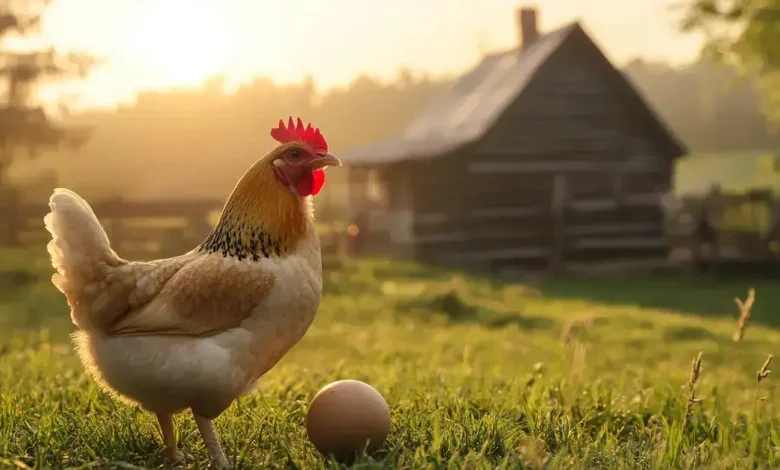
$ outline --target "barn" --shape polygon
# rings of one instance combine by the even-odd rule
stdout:
[[[349,150],[341,157],[348,168],[351,213],[360,230],[358,250],[428,263],[483,271],[526,270],[552,270],[556,272],[603,267],[654,265],[665,260],[668,249],[662,200],[672,186],[674,160],[686,153],[685,148],[577,22],[545,34],[537,32],[537,10],[524,7],[517,12],[519,47],[486,57],[422,110],[399,139]]]

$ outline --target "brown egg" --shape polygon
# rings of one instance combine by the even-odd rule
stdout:
[[[389,433],[391,420],[388,405],[380,393],[368,384],[355,380],[342,380],[327,385],[316,394],[309,406],[306,418],[306,425],[309,439],[322,454],[327,456],[332,455],[338,460],[350,460],[364,449],[369,453],[380,447]]]

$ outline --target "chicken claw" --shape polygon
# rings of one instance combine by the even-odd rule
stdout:
[[[167,447],[163,449],[163,455],[167,462],[172,465],[184,464],[190,462],[195,461],[192,455],[183,452],[177,448]]]
[[[192,460],[192,456],[184,453],[178,449],[174,425],[173,415],[169,413],[156,413],[157,418],[163,435],[163,439],[164,447],[162,452],[165,459],[171,464],[175,464],[184,463],[189,460]]]
[[[224,469],[232,467],[228,461],[222,449],[211,420],[203,417],[193,412],[193,415],[204,442],[210,454],[214,468],[219,469]]]

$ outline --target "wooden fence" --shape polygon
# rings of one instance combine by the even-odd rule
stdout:
[[[710,264],[738,262],[743,263],[776,263],[780,258],[780,202],[770,190],[756,190],[744,193],[728,193],[714,192],[702,197],[686,197],[679,200],[677,206],[670,214],[668,228],[672,260],[699,266]]]
[[[410,241],[417,244],[415,259],[436,264],[438,260],[429,255],[446,249],[463,259],[485,256],[521,258],[528,271],[548,269],[554,273],[585,275],[652,270],[674,267],[701,267],[706,264],[731,263],[777,263],[780,259],[780,202],[770,191],[755,191],[746,193],[724,193],[670,200],[660,194],[633,194],[619,201],[603,199],[568,200],[565,194],[554,192],[550,209],[541,205],[516,209],[512,221],[522,218],[523,224],[516,230],[465,223],[462,218],[440,215],[436,218],[415,215],[396,219],[384,208],[369,210],[357,224],[361,227],[358,252],[404,257],[409,255],[395,246],[406,246],[393,241],[390,227],[394,224],[406,225]],[[480,253],[469,253],[468,248],[479,241]],[[434,229],[427,233],[421,231],[430,227]]]
[[[224,202],[215,200],[165,201],[130,201],[118,199],[92,202],[91,206],[108,234],[112,247],[120,256],[135,260],[154,259],[182,254],[194,248],[203,241],[216,222]],[[9,198],[0,199],[0,245],[21,246],[45,246],[51,236],[44,227],[43,217],[50,211],[46,204],[17,203]],[[324,255],[336,254],[339,240],[330,232],[321,236]]]
[[[739,261],[744,262],[780,262],[780,202],[770,191],[754,191],[743,194],[711,194],[705,197],[687,197],[676,201],[676,207],[667,209],[667,237],[672,261],[693,264]],[[205,238],[215,223],[223,205],[222,201],[212,200],[170,201],[129,201],[117,199],[93,202],[92,207],[106,230],[113,247],[120,255],[129,259],[153,259],[181,254],[193,248]],[[1,198],[0,203],[0,245],[45,247],[50,237],[43,224],[43,218],[49,209],[46,204],[17,203],[8,198]],[[344,230],[331,229],[319,230],[327,267],[339,265],[338,259],[347,252],[348,240]],[[615,259],[617,265],[626,259]]]

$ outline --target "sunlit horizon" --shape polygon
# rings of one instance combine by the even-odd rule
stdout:
[[[298,82],[311,75],[320,90],[347,85],[362,73],[383,80],[392,80],[402,68],[434,76],[455,75],[475,64],[484,53],[513,47],[517,42],[515,9],[532,3],[516,0],[496,0],[486,6],[477,0],[429,0],[419,3],[408,0],[386,3],[351,0],[276,2],[261,0],[55,0],[44,14],[41,35],[33,44],[51,44],[63,52],[75,50],[89,53],[105,61],[86,80],[43,85],[40,98],[47,103],[62,102],[74,109],[108,107],[132,101],[139,91],[199,87],[213,76],[223,76],[229,91],[262,75],[281,83]],[[578,19],[617,66],[636,57],[679,64],[695,59],[702,40],[679,33],[668,0],[649,0],[643,5],[611,0],[593,0],[586,5],[570,0],[538,0],[532,4],[540,10],[539,27],[543,33]]]

